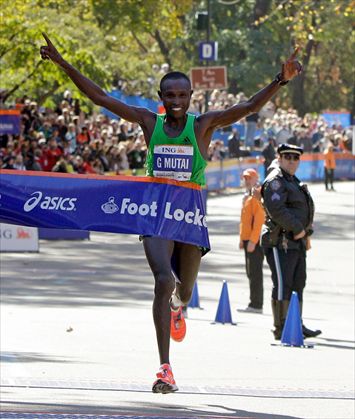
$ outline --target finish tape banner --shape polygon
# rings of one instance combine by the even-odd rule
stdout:
[[[28,171],[0,170],[0,222],[37,227],[86,230],[130,234],[149,235],[210,248],[206,219],[206,210],[202,192],[199,186],[192,183],[145,177],[77,175]]]

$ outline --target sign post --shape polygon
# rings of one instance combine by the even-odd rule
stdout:
[[[218,42],[213,41],[211,42],[201,42],[199,45],[199,59],[201,60],[212,61],[216,61],[218,58]]]
[[[218,66],[212,67],[198,67],[192,68],[190,76],[193,89],[210,90],[219,89],[223,89],[227,88],[227,70],[225,66]]]

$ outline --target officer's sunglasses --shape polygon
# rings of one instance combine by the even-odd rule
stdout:
[[[297,154],[285,154],[287,153],[283,154],[284,158],[289,161],[294,160],[294,161],[298,161],[300,160],[300,156]]]

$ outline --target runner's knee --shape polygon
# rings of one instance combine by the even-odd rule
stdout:
[[[162,295],[170,297],[175,287],[175,281],[172,275],[171,276],[171,272],[166,272],[168,273],[159,273],[155,275],[155,287],[154,291],[156,295]]]

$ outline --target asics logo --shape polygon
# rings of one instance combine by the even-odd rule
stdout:
[[[76,210],[75,203],[77,200],[77,198],[73,198],[56,196],[52,197],[48,196],[43,197],[43,193],[40,191],[36,191],[31,194],[31,198],[26,201],[24,205],[24,211],[29,212],[39,205],[40,208],[44,210],[52,210],[71,211]]]

